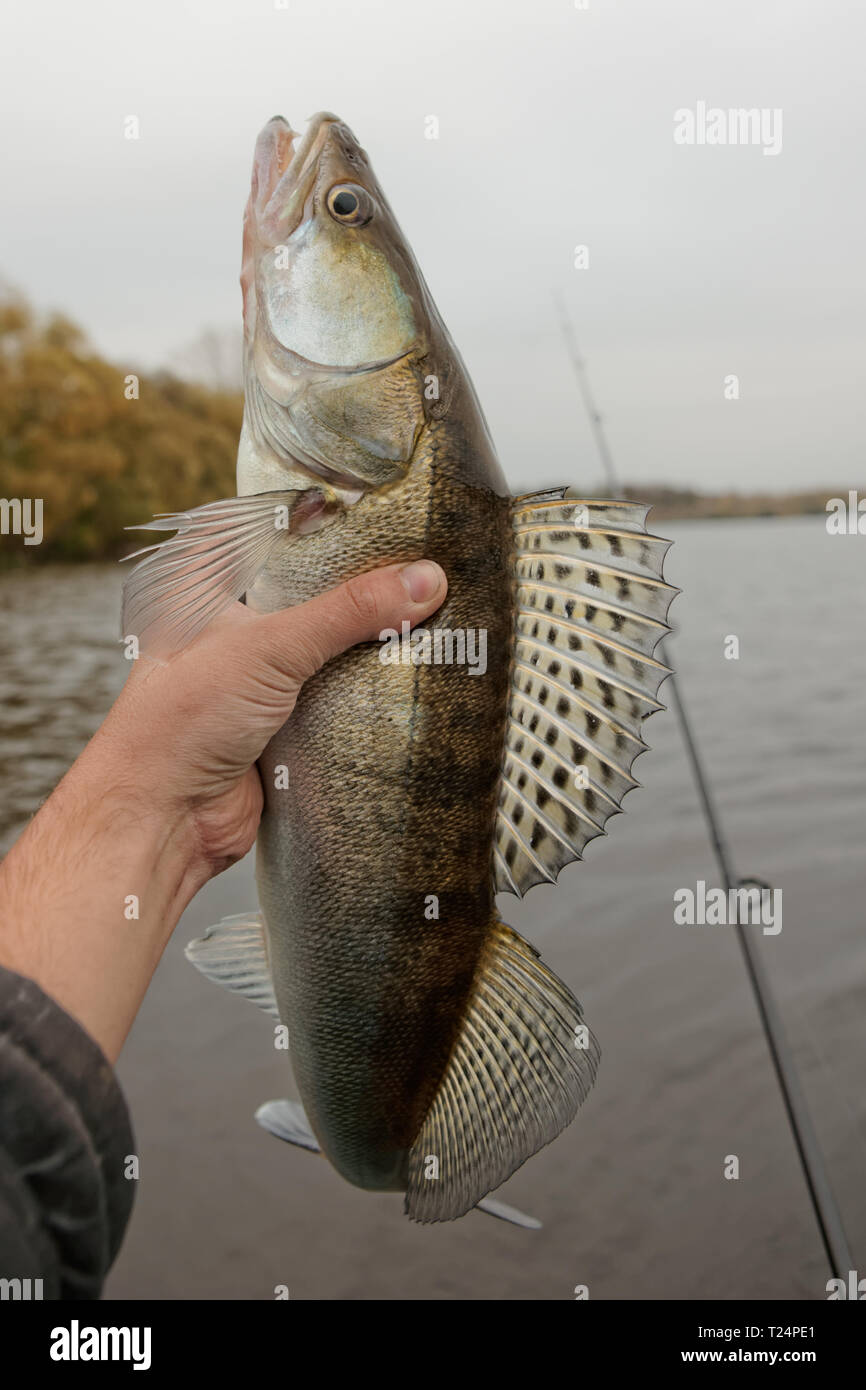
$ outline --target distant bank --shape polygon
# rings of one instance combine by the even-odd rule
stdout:
[[[22,298],[0,295],[0,504],[0,566],[57,561],[97,560],[127,554],[153,537],[124,531],[161,511],[181,511],[233,493],[237,444],[243,409],[242,394],[182,381],[166,373],[143,373],[133,364],[111,364],[94,352],[79,329],[60,315],[38,317]],[[38,512],[39,526],[37,543],[24,544]]]
[[[651,504],[653,521],[668,519],[696,519],[762,517],[813,514],[826,514],[828,500],[833,497],[848,498],[848,485],[786,494],[759,493],[751,494],[731,493],[709,494],[661,485],[638,484],[628,484],[622,489],[626,497]]]
[[[26,564],[114,558],[154,539],[124,530],[148,520],[157,512],[181,511],[234,493],[237,444],[243,410],[243,394],[217,386],[223,375],[215,361],[205,374],[213,386],[182,380],[168,373],[140,373],[133,364],[110,364],[93,351],[79,328],[61,316],[38,316],[21,297],[0,291],[0,568]],[[710,494],[637,482],[623,490],[628,497],[653,504],[653,520],[787,515],[824,512],[830,496],[847,497],[847,488],[780,495]],[[523,491],[532,484],[530,479],[515,479]]]

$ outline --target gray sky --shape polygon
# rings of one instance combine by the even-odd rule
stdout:
[[[585,487],[598,481],[599,467],[551,303],[554,286],[568,301],[622,478],[748,490],[854,483],[863,478],[864,368],[864,8],[848,0],[593,0],[584,11],[568,0],[292,0],[283,9],[270,0],[39,0],[5,0],[1,94],[3,210],[0,271],[42,308],[59,307],[83,325],[99,349],[123,364],[164,365],[206,325],[239,325],[240,230],[255,134],[275,111],[299,126],[319,108],[337,110],[367,149],[477,387],[514,490],[558,480]],[[703,101],[710,107],[782,109],[782,150],[773,157],[755,145],[676,145],[673,113]],[[138,142],[123,138],[123,119],[134,113],[142,125]],[[589,269],[573,269],[575,245],[589,246]],[[726,375],[738,375],[740,399],[724,400]],[[425,139],[424,121],[432,113],[440,122],[439,140]]]

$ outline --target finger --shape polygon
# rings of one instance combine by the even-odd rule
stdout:
[[[366,572],[306,603],[268,615],[243,634],[250,647],[283,676],[302,683],[336,655],[359,642],[377,639],[387,627],[399,631],[403,620],[414,626],[440,607],[447,591],[447,578],[437,563],[422,559],[407,565],[396,565]]]

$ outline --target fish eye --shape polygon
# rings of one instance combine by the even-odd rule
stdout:
[[[373,214],[372,200],[364,189],[355,184],[338,184],[330,190],[327,197],[327,205],[330,215],[338,222],[351,226],[362,226],[370,220]]]

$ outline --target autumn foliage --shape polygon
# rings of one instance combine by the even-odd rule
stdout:
[[[92,352],[78,327],[58,315],[40,321],[24,301],[6,296],[0,303],[0,498],[43,498],[44,543],[25,549],[12,537],[1,537],[0,555],[3,559],[52,560],[92,559],[126,553],[132,545],[148,541],[123,529],[150,519],[154,513],[181,510],[234,494],[237,445],[242,415],[242,395],[194,385],[167,374],[138,375],[136,387],[127,381],[135,369],[111,364]]]

